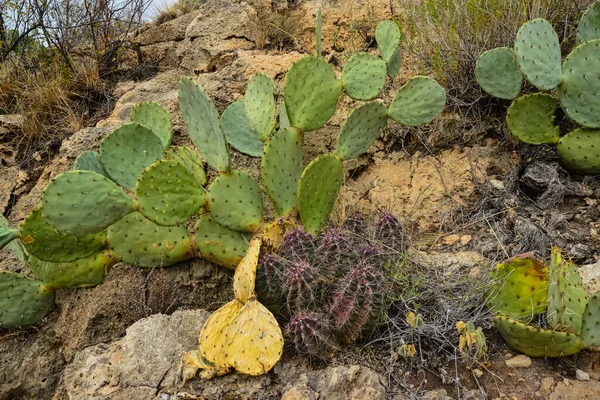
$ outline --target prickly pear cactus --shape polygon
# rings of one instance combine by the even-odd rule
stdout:
[[[423,76],[418,76],[411,79],[402,87],[398,91],[388,110],[388,116],[395,121],[408,126],[416,126],[429,123],[441,113],[446,102],[446,95],[445,91],[436,81],[431,78]]]
[[[52,289],[67,288],[78,288],[98,285],[104,281],[106,272],[116,261],[108,251],[104,251],[70,262],[60,262],[56,263],[43,261],[31,256],[28,261],[28,265],[34,273],[38,279],[42,281],[45,287]]]
[[[499,47],[482,53],[476,62],[475,76],[478,83],[488,94],[498,98],[511,100],[516,98],[521,92],[523,85],[523,75],[517,62],[515,53],[512,49],[504,47]]]
[[[382,58],[387,64],[387,74],[393,80],[397,75],[399,73],[401,60],[399,44],[401,37],[401,32],[396,23],[392,21],[381,21],[376,28],[376,39]]]
[[[337,139],[336,148],[336,152],[342,159],[347,160],[355,158],[366,152],[369,147],[375,142],[387,125],[387,108],[382,102],[375,101],[364,104],[352,111],[343,125]]]
[[[240,232],[229,229],[218,223],[208,215],[203,215],[198,220],[195,226],[195,245],[201,257],[209,261],[226,268],[234,270],[241,261],[245,254],[248,248],[248,239],[246,235]]]
[[[600,293],[596,292],[589,300],[584,311],[583,322],[581,333],[583,344],[586,348],[595,347],[600,347]]]
[[[0,328],[16,328],[33,324],[37,322],[50,312],[54,304],[54,292],[42,284],[42,282],[34,280],[13,272],[0,271]]]
[[[600,174],[600,130],[581,129],[577,129],[560,138],[557,145],[557,151],[562,160],[563,165],[571,171],[578,173],[595,175]]]
[[[19,231],[16,231],[18,230],[7,227],[0,227],[0,249],[4,248],[7,245],[15,240],[19,237]]]
[[[205,186],[207,183],[207,177],[204,168],[204,164],[203,162],[197,153],[193,148],[185,146],[177,146],[167,149],[164,159],[176,161],[186,167],[194,176],[200,185]]]
[[[275,82],[270,78],[263,74],[257,74],[252,77],[248,83],[244,101],[245,113],[249,123],[260,139],[264,141],[271,135],[275,127],[276,105],[274,96],[277,90]]]
[[[385,61],[379,58],[366,53],[358,53],[350,58],[344,66],[342,73],[342,81],[345,91],[352,99],[359,100],[370,100],[376,97],[381,91],[385,85],[386,81],[387,65]]]
[[[221,124],[228,143],[237,150],[245,154],[255,157],[261,157],[264,145],[250,124],[246,115],[245,106],[244,101],[238,101],[231,104],[223,113],[221,117]]]
[[[589,7],[583,15],[580,21],[577,32],[577,45],[587,41],[598,39],[600,39],[600,2],[596,1]]]
[[[145,126],[151,130],[161,141],[165,149],[170,148],[172,137],[172,123],[170,114],[161,104],[154,102],[142,102],[133,107],[130,114],[130,120],[137,123]]]
[[[554,124],[555,114],[557,106],[557,102],[555,98],[547,94],[541,93],[534,93],[517,98],[509,107],[506,120],[509,128],[512,134],[524,143],[535,144],[540,144],[544,143],[553,144],[557,143],[560,137],[559,127]]]
[[[75,170],[92,171],[111,179],[100,161],[100,156],[98,152],[92,151],[85,151],[77,157],[72,169]]]

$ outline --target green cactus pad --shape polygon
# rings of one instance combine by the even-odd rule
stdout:
[[[162,160],[156,162],[146,169],[137,181],[135,192],[139,211],[145,216],[157,224],[165,226],[174,226],[182,223],[198,212],[205,202],[205,191],[193,174],[184,165],[173,160]]]
[[[295,209],[297,204],[297,198],[298,182],[302,174],[303,169],[301,144],[302,140],[302,134],[297,130],[292,128],[288,128],[277,131],[266,144],[261,162],[262,179],[267,194],[273,203],[277,215],[282,216],[287,215]]]
[[[347,94],[354,100],[370,100],[376,97],[381,91],[385,85],[386,80],[387,66],[386,62],[379,58],[366,53],[358,53],[351,57],[344,66],[342,73],[342,83]]]
[[[556,331],[543,329],[539,327],[526,325],[519,321],[499,316],[493,319],[496,327],[510,348],[532,357],[547,357],[551,358],[572,355],[582,349],[583,345],[579,337],[573,333]]]
[[[185,146],[177,146],[167,149],[164,159],[175,161],[185,166],[194,176],[199,183],[203,186],[207,184],[207,177],[204,168],[204,164],[195,149]]]
[[[230,156],[225,136],[221,127],[219,120],[219,114],[213,102],[200,86],[191,78],[185,77],[180,80],[179,87],[179,95],[180,109],[188,130],[188,132],[194,144],[202,156],[210,166],[217,170],[226,172],[230,171]]]
[[[330,65],[320,58],[313,56],[306,56],[293,64],[288,71],[285,78],[284,100],[291,126],[298,128],[304,131],[312,131],[321,128],[334,114],[338,100],[342,92],[342,83],[338,81],[334,72]]]
[[[263,204],[261,191],[260,187],[254,178],[245,172],[239,171],[232,171],[231,173],[221,174],[213,181],[208,190],[208,199],[206,207],[215,221],[231,229],[241,231],[252,232],[261,224],[263,217]]]
[[[562,82],[560,43],[558,37],[551,24],[547,21],[541,18],[537,18],[522,25],[517,34],[515,42],[515,51],[520,68],[528,81],[539,89],[544,90],[550,90],[555,88]]]
[[[584,174],[596,175],[600,175],[600,130],[582,129],[577,129],[560,138],[558,142],[557,149],[558,155],[561,157],[563,166],[567,169],[572,172]]]
[[[388,110],[388,116],[395,121],[408,126],[416,126],[429,123],[441,113],[446,103],[446,94],[444,89],[433,78],[422,76],[418,76],[411,79],[402,87],[398,91]]]
[[[534,315],[545,311],[548,297],[548,271],[541,260],[532,257],[530,258],[514,258],[506,262],[497,265],[492,274],[493,283],[487,296],[489,300],[488,307],[492,312],[514,319],[532,319]]]
[[[2,239],[0,239],[0,250],[7,245],[10,250],[24,266],[26,262],[26,258],[23,246],[20,240],[15,240],[18,236],[18,231],[14,229],[10,228],[9,224],[5,217],[0,212],[0,231],[5,233],[0,233],[0,237],[4,236],[4,244],[1,243]]]
[[[261,157],[263,149],[263,143],[251,126],[246,115],[244,101],[238,101],[231,104],[224,112],[221,117],[221,124],[226,136],[228,143],[237,150],[253,157]]]
[[[182,261],[189,259],[193,256],[192,252],[190,235],[184,227],[178,226],[166,227],[158,225],[147,219],[141,214],[136,212],[126,216],[108,228],[107,242],[117,258],[131,265],[148,268],[169,266]]]
[[[164,154],[164,149],[161,140],[150,129],[136,123],[129,123],[118,128],[102,140],[100,148],[100,160],[106,171],[113,181],[125,188],[132,191],[138,177],[144,169],[155,161],[163,158]]]
[[[600,39],[596,39],[582,44],[577,47],[568,55],[563,64],[563,80],[561,84],[558,88],[558,93],[562,108],[568,116],[582,126],[589,128],[600,128],[600,98],[597,93],[600,93]]]
[[[100,161],[100,156],[98,152],[92,151],[85,151],[77,157],[72,169],[75,170],[92,171],[100,174],[108,178],[110,178],[102,165]]]
[[[69,171],[59,175],[50,182],[43,191],[41,202],[41,211],[48,222],[58,230],[78,236],[100,232],[125,215],[135,210],[135,204],[121,188],[107,178],[94,172],[88,171]]]
[[[378,24],[376,28],[376,40],[383,60],[388,62],[395,57],[395,53],[399,52],[399,47],[401,36],[400,29],[396,23],[388,20],[389,21],[383,21]]]
[[[554,144],[560,139],[560,134],[559,127],[554,124],[555,114],[557,103],[556,99],[550,95],[543,93],[535,93],[520,97],[514,100],[508,110],[506,119],[509,129],[513,135],[521,141],[525,143],[538,145],[543,143]]]
[[[581,328],[583,315],[587,301],[587,297],[583,285],[582,279],[573,263],[563,260],[562,256],[557,248],[553,248],[552,251],[549,269],[548,301],[546,318],[548,323],[553,329],[563,331],[568,331],[579,335]]]
[[[275,82],[269,77],[263,74],[256,74],[249,81],[247,87],[244,101],[245,111],[248,121],[255,132],[257,132],[260,139],[264,140],[268,138],[274,130],[276,122],[276,109],[275,94],[277,90]]]
[[[339,191],[343,183],[344,176],[342,159],[338,156],[334,154],[324,154],[313,160],[306,168],[302,174],[298,187],[298,206],[301,219],[305,230],[314,234],[318,233],[325,225],[328,222],[330,214],[333,209]]]
[[[172,123],[170,114],[161,104],[154,102],[145,102],[138,104],[131,110],[130,117],[131,121],[145,126],[151,130],[157,137],[159,137],[165,149],[170,147],[172,139]]]
[[[0,227],[0,249],[2,249],[10,243],[19,237],[19,232],[15,229],[14,229],[7,227]]]
[[[391,58],[387,63],[387,74],[390,79],[394,79],[398,74],[400,72],[401,64],[401,57],[399,47],[394,53]]]
[[[581,333],[583,344],[586,348],[593,347],[600,347],[600,292],[596,292],[589,300],[585,308]]]
[[[498,98],[511,100],[516,98],[521,92],[523,85],[523,75],[518,65],[515,53],[512,49],[504,47],[500,47],[482,53],[476,62],[475,75],[478,83],[484,91],[493,96]]]
[[[0,328],[16,328],[34,324],[40,320],[51,311],[54,303],[54,292],[50,289],[46,287],[39,281],[34,280],[13,272],[2,271],[0,274]]]
[[[583,15],[580,21],[578,28],[576,40],[578,45],[584,42],[597,39],[600,39],[600,1],[595,1],[586,11]]]
[[[76,236],[66,233],[59,232],[47,222],[39,209],[33,209],[20,226],[21,241],[28,253],[42,260],[50,262],[68,262],[89,256],[103,249],[106,235],[102,232],[95,234]]]
[[[286,108],[284,103],[279,104],[279,129],[285,129],[290,127],[290,123]]]
[[[72,262],[56,263],[47,262],[40,260],[33,256],[29,258],[28,265],[34,273],[43,283],[47,287],[51,289],[68,288],[78,288],[98,285],[104,281],[106,272],[115,262],[108,252],[101,252]]]
[[[352,111],[343,125],[337,139],[336,152],[342,159],[347,160],[358,157],[366,151],[375,141],[380,135],[382,130],[385,129],[387,122],[387,108],[382,102],[375,101],[364,104]]]
[[[195,244],[202,258],[229,269],[234,270],[245,255],[248,247],[248,238],[246,234],[229,229],[219,224],[208,215],[200,217],[195,226],[196,233],[195,238]]]

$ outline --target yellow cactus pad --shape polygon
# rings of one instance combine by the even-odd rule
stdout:
[[[200,350],[203,358],[217,367],[225,367],[228,365],[226,359],[227,355],[226,346],[230,339],[227,337],[230,324],[235,317],[239,314],[243,307],[243,303],[235,299],[213,313],[208,319],[204,325],[200,333]]]
[[[273,314],[256,299],[250,299],[231,323],[226,336],[229,342],[226,349],[228,365],[234,367],[238,372],[250,375],[260,375],[265,373],[275,366],[281,357],[284,343],[282,332]]]
[[[262,240],[259,238],[253,238],[250,242],[246,255],[241,261],[236,270],[234,277],[234,281],[233,285],[235,298],[244,304],[250,299],[255,297],[254,287],[255,288],[256,273],[260,251]]]

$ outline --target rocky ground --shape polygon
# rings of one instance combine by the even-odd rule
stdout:
[[[230,298],[231,273],[199,259],[169,268],[147,272],[120,263],[111,270],[103,284],[93,288],[57,291],[57,310],[37,326],[21,331],[0,332],[0,399],[277,399],[522,399],[600,399],[600,356],[590,351],[562,360],[539,360],[508,354],[500,338],[490,329],[490,363],[470,368],[460,361],[434,360],[436,353],[422,355],[419,363],[397,363],[386,346],[350,347],[328,363],[315,363],[293,355],[289,349],[273,371],[262,377],[246,377],[233,374],[210,381],[199,380],[180,381],[180,355],[197,347],[198,333],[208,314]],[[384,209],[400,217],[411,236],[411,256],[417,262],[450,273],[488,269],[498,260],[532,250],[545,257],[551,244],[558,245],[580,264],[588,292],[600,289],[600,186],[597,180],[569,176],[546,148],[514,148],[496,125],[464,121],[454,115],[443,115],[427,132],[415,131],[390,123],[385,134],[367,154],[346,164],[347,180],[337,208],[338,217],[350,211]],[[188,141],[177,103],[177,84],[181,75],[195,75],[221,111],[243,95],[248,78],[261,71],[280,83],[289,65],[313,47],[315,2],[300,2],[290,15],[297,23],[295,50],[265,50],[265,33],[261,23],[262,5],[209,0],[203,8],[157,27],[147,26],[136,36],[137,53],[132,56],[155,62],[159,71],[151,80],[122,82],[113,93],[119,99],[110,117],[91,128],[81,130],[63,142],[57,154],[29,171],[19,168],[10,149],[0,148],[0,209],[14,225],[21,221],[39,200],[41,191],[51,178],[70,168],[80,151],[98,148],[101,138],[128,118],[130,109],[140,101],[159,101],[174,115],[175,141],[182,144]],[[324,8],[324,47],[331,63],[339,62],[332,38],[348,34],[338,28],[349,21],[386,20],[399,10],[391,10],[389,1],[332,2]],[[343,98],[343,105],[325,128],[305,136],[305,160],[332,149],[339,127],[349,110],[351,102]],[[401,75],[383,93],[387,102],[399,86],[415,73],[408,55]],[[234,153],[233,165],[259,176],[259,160]],[[0,252],[0,269],[19,271],[18,263],[7,250]],[[14,118],[0,119],[0,127],[19,122]]]

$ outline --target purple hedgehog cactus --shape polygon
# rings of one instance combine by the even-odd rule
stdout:
[[[297,353],[319,358],[327,358],[335,347],[335,343],[331,329],[329,325],[327,316],[313,312],[298,312],[292,316],[286,328],[286,336],[294,343]]]
[[[375,239],[384,247],[384,251],[403,252],[406,250],[406,246],[403,229],[401,224],[395,216],[386,213],[380,217],[375,227]]]
[[[283,287],[287,295],[287,306],[290,312],[297,310],[318,308],[321,300],[318,291],[320,280],[326,279],[317,267],[304,261],[300,261],[292,264],[288,267],[283,279]]]

